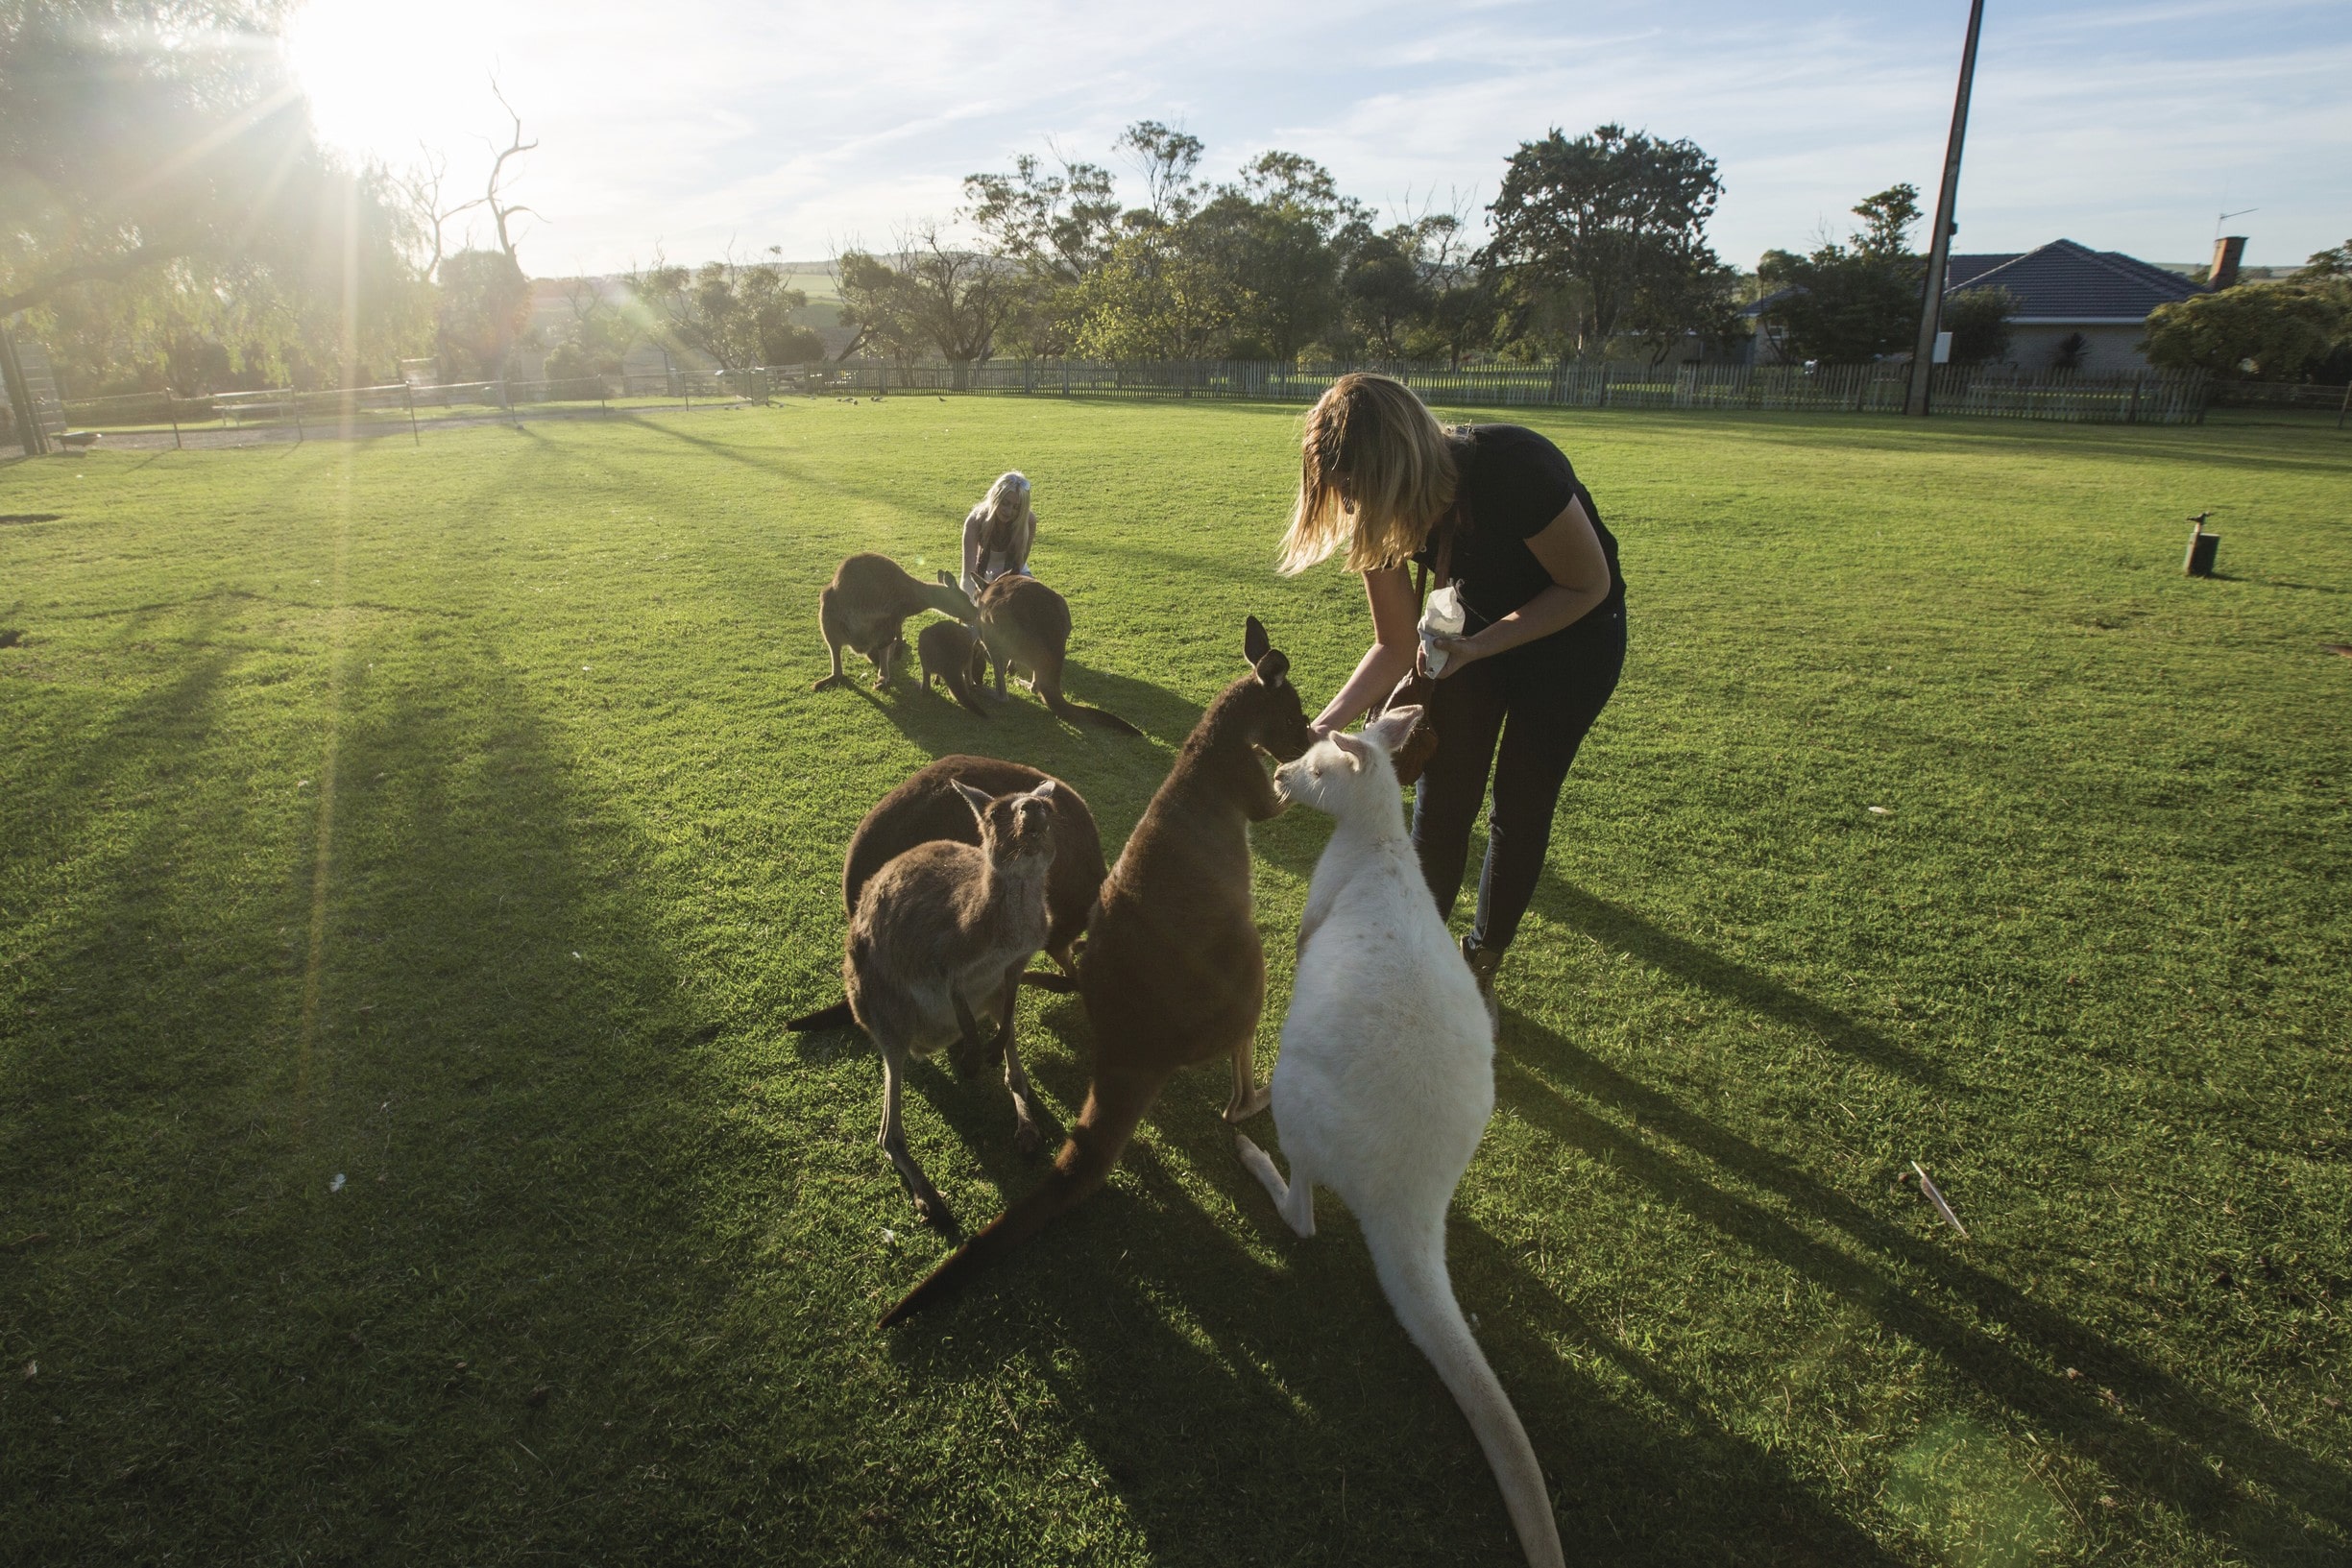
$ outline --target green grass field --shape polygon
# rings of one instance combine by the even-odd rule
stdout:
[[[1,464],[1,539],[0,852],[0,1557],[28,1561],[1512,1563],[1517,1553],[1468,1430],[1379,1296],[1351,1220],[1326,1196],[1322,1236],[1297,1242],[1232,1155],[1221,1066],[1178,1081],[1106,1192],[968,1298],[887,1336],[872,1317],[940,1255],[872,1142],[881,1075],[869,1049],[780,1026],[837,992],[839,852],[867,804],[934,753],[980,749],[1055,770],[1087,793],[1114,855],[1204,701],[1238,671],[1242,615],[1261,614],[1315,701],[1367,638],[1353,580],[1268,569],[1296,465],[1297,409],[913,398],[437,432],[428,440]],[[1566,787],[1549,870],[1505,979],[1496,1117],[1454,1208],[1455,1284],[1546,1465],[1572,1560],[1654,1563],[2342,1563],[2352,1552],[2352,442],[2316,428],[2113,429],[1608,414],[1537,419],[1575,458],[1622,541],[1634,629],[1628,677]],[[913,687],[817,692],[816,589],[853,548],[945,564],[964,507],[1007,465],[1037,481],[1040,569],[1075,605],[1073,692],[1142,724],[1146,740],[1063,728],[1029,699],[985,723]],[[908,1103],[915,1150],[968,1223],[1032,1181],[1002,1088],[923,1069]],[[1276,1040],[1294,928],[1326,824],[1299,809],[1258,831],[1260,917],[1275,971],[1260,1061]],[[1083,1092],[1089,1030],[1074,998],[1031,996],[1022,1022],[1031,1074],[1065,1122]],[[2212,507],[2225,579],[2182,579],[2183,515]],[[1971,1227],[1963,1242],[1898,1176],[1917,1158]]]

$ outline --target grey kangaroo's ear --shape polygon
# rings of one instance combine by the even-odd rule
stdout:
[[[1246,661],[1255,667],[1272,648],[1271,639],[1264,626],[1253,614],[1246,618],[1245,648]]]
[[[991,800],[987,794],[970,785],[960,779],[955,779],[950,781],[956,790],[972,808],[977,818],[984,822]]]
[[[950,573],[943,568],[936,571],[936,579],[941,586],[950,587],[958,587],[957,579]]]

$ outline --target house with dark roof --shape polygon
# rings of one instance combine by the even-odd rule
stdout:
[[[2087,373],[2131,373],[2148,368],[2140,347],[2148,314],[2158,305],[2184,300],[2205,291],[2206,286],[2179,273],[2118,253],[2093,251],[2068,239],[2058,239],[2023,253],[1956,253],[1950,256],[1945,299],[1975,288],[2004,287],[2019,301],[2005,362],[2023,371],[2056,369],[2063,358]],[[2226,287],[2235,280],[2244,240],[2233,236],[2217,249],[2213,287]],[[1790,291],[1781,289],[1743,308],[1742,314],[1754,323]],[[1773,363],[1771,341],[1759,330],[1750,350],[1756,363]]]
[[[2065,238],[2017,254],[1952,254],[1944,298],[1976,288],[2004,287],[2019,300],[2006,359],[2023,370],[2053,369],[2070,340],[2080,339],[2074,368],[2093,373],[2126,373],[2148,368],[2140,349],[2148,314],[2158,305],[2185,300],[2204,291],[2201,285],[2176,273],[2119,253],[2093,251]]]

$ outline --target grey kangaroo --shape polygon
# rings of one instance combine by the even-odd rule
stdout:
[[[926,690],[936,680],[960,706],[982,717],[991,716],[977,695],[987,677],[986,652],[968,627],[957,620],[935,619],[925,625],[918,637],[916,645]]]
[[[951,784],[979,821],[979,847],[942,839],[919,844],[889,860],[862,888],[850,928],[843,969],[847,1004],[884,1057],[885,1094],[878,1142],[896,1168],[921,1218],[954,1229],[946,1204],[907,1147],[899,1111],[907,1061],[953,1046],[951,1059],[969,1072],[982,1060],[981,1026],[992,1021],[1016,1115],[1016,1145],[1027,1151],[1040,1143],[1032,1093],[1013,1045],[1011,1025],[1020,973],[1048,938],[1047,886],[1054,849],[1053,780],[1029,791],[993,797],[958,780]]]
[[[908,654],[902,629],[907,618],[929,608],[969,623],[979,612],[947,572],[938,572],[936,583],[924,584],[884,555],[861,552],[845,559],[820,596],[820,627],[831,655],[831,673],[813,684],[812,689],[822,689],[845,680],[841,658],[845,647],[863,655],[875,665],[874,688],[879,690],[888,682],[893,663]]]
[[[959,782],[991,796],[1031,791],[1051,782],[1053,858],[1047,880],[1048,928],[1043,949],[1062,973],[1026,973],[1024,982],[1057,993],[1074,990],[1075,953],[1106,873],[1098,827],[1083,797],[1070,784],[1025,764],[953,753],[927,765],[874,804],[854,832],[845,855],[842,881],[844,910],[854,917],[866,883],[889,862],[915,845],[945,839],[979,847],[982,834],[973,811],[954,786]],[[846,1000],[788,1022],[788,1028],[803,1032],[857,1025]]]
[[[1014,665],[1031,672],[1032,688],[1050,711],[1069,723],[1089,722],[1130,735],[1141,735],[1135,726],[1112,712],[1069,701],[1063,693],[1062,680],[1072,624],[1069,607],[1063,596],[1033,577],[1007,573],[982,588],[977,599],[977,631],[995,667],[995,696],[1006,697],[1006,671]]]
[[[1286,807],[1259,760],[1261,750],[1285,762],[1306,753],[1312,738],[1299,695],[1288,678],[1288,661],[1253,615],[1246,623],[1245,652],[1252,669],[1215,699],[1194,729],[1103,886],[1078,973],[1094,1040],[1091,1082],[1085,1103],[1045,1179],[958,1249],[880,1320],[888,1326],[960,1286],[1102,1186],[1139,1122],[1178,1070],[1225,1056],[1232,1062],[1232,1091],[1224,1114],[1235,1124],[1266,1108],[1271,1094],[1254,1079],[1254,1033],[1266,992],[1262,943],[1253,916],[1249,824],[1272,818]]]

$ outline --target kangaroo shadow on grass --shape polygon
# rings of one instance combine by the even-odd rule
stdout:
[[[1404,1337],[1376,1284],[1357,1229],[1334,1197],[1322,1194],[1317,1238],[1294,1238],[1237,1159],[1224,1121],[1224,1070],[1215,1065],[1174,1079],[1108,1187],[956,1298],[889,1335],[888,1351],[917,1382],[999,1387],[1009,1363],[1045,1387],[1161,1561],[1515,1562],[1521,1559],[1485,1458],[1434,1371]],[[1877,1565],[1893,1561],[1864,1532],[1831,1510],[1779,1457],[1722,1428],[1654,1365],[1601,1335],[1479,1227],[1457,1219],[1452,1228],[1453,1273],[1468,1311],[1486,1310],[1480,1335],[1550,1477],[1564,1537],[1574,1560],[1678,1563],[1709,1557]],[[1039,1039],[1085,1039],[1082,1008],[1059,997],[1041,1009],[1025,1060],[1041,1094],[1074,1111],[1087,1086],[1081,1056]],[[980,1106],[975,1154],[1003,1196],[1028,1191],[1037,1174],[1009,1153],[1009,1110],[961,1093],[941,1113],[958,1131]],[[1667,1429],[1550,1351],[1546,1339],[1585,1343],[1676,1414]],[[1263,1118],[1249,1130],[1271,1143]],[[930,1263],[914,1258],[906,1284]]]
[[[1512,1013],[1498,1050],[1498,1100],[1534,1125],[1599,1159],[1741,1246],[1779,1261],[1932,1356],[1988,1398],[2068,1437],[2150,1499],[2178,1508],[2204,1528],[2262,1556],[2304,1537],[2315,1520],[2340,1532],[2352,1527],[2352,1477],[2217,1405],[2189,1384],[1812,1178],[1792,1161],[1736,1136],[1522,1015]],[[1710,1161],[1794,1210],[1795,1220],[1702,1174],[1699,1161]],[[1697,1158],[1681,1158],[1590,1107],[1604,1105],[1641,1130],[1661,1133]],[[2219,1455],[2227,1472],[2258,1484],[2258,1492],[2207,1467],[2207,1455]],[[1836,1232],[1868,1254],[1860,1258],[1819,1232]],[[2041,1362],[2083,1372],[2078,1382],[2049,1371]],[[2123,1396],[2120,1410],[2102,1403],[2101,1387]],[[1957,1313],[1936,1299],[1938,1293],[1965,1307]]]

